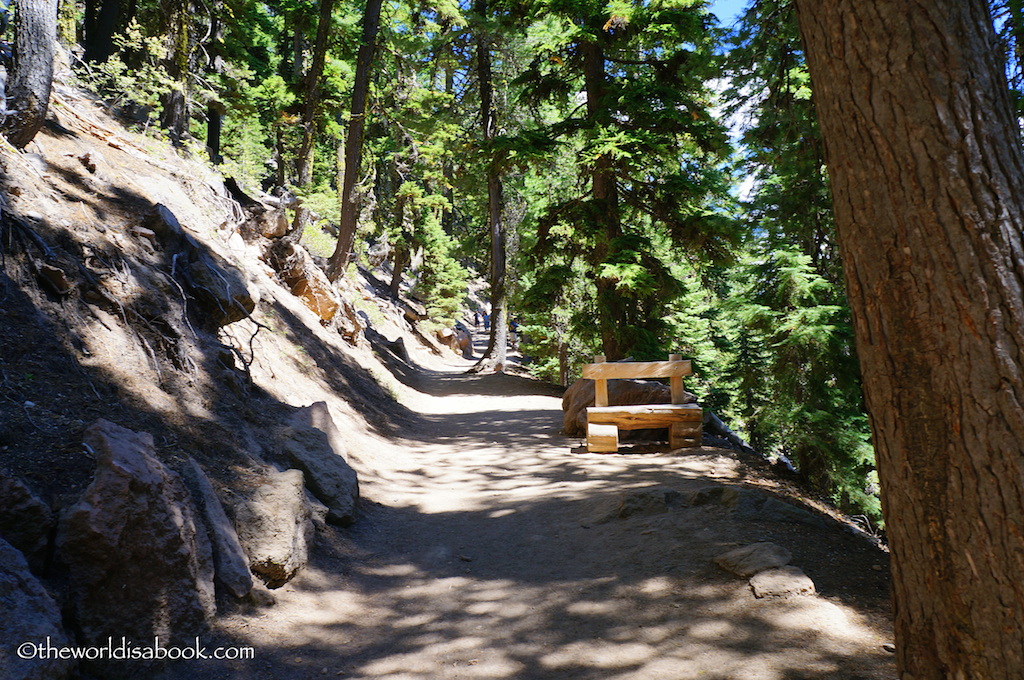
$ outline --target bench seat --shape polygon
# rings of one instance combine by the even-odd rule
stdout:
[[[701,446],[703,410],[698,404],[684,404],[683,377],[692,373],[691,362],[673,354],[667,362],[632,362],[608,363],[603,356],[595,357],[595,363],[583,365],[582,376],[595,381],[595,406],[587,409],[587,449],[591,452],[610,453],[618,451],[618,430],[668,428],[670,448],[696,447]],[[608,405],[608,379],[655,378],[670,378],[672,404]]]

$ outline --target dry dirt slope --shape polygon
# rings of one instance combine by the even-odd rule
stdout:
[[[275,608],[235,612],[216,626],[219,640],[253,645],[258,659],[240,665],[186,665],[168,669],[167,677],[249,678],[359,677],[368,678],[883,678],[891,675],[885,618],[885,554],[839,530],[739,516],[720,504],[664,506],[657,513],[611,518],[624,493],[659,485],[683,493],[717,483],[781,490],[760,467],[720,450],[597,457],[571,451],[578,443],[558,436],[558,400],[544,385],[509,377],[469,378],[460,373],[467,365],[416,347],[414,335],[405,335],[418,366],[382,360],[366,345],[349,346],[287,291],[259,258],[260,246],[236,236],[237,214],[217,176],[148,139],[125,132],[85,97],[59,88],[48,127],[23,154],[0,149],[0,185],[9,213],[29,229],[5,227],[0,294],[0,465],[26,481],[57,510],[74,500],[91,476],[94,461],[80,445],[82,428],[99,417],[154,434],[161,458],[175,466],[189,455],[202,463],[223,489],[246,486],[267,462],[266,437],[298,407],[323,399],[346,436],[367,497],[363,515],[350,531],[323,530],[312,566],[280,592]],[[218,329],[201,325],[173,286],[158,292],[148,283],[170,267],[137,228],[155,203],[166,205],[205,249],[240,269],[259,300],[252,317]],[[753,599],[746,584],[714,567],[711,558],[732,546],[768,539],[786,546],[818,586],[821,597],[768,602]],[[409,331],[362,288],[348,294],[369,309],[389,339]],[[46,264],[60,269],[72,287],[60,294],[45,282]],[[106,295],[97,298],[92,276],[102,281]],[[48,575],[59,590],[59,568]]]

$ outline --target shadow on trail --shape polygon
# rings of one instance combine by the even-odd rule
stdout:
[[[624,494],[657,486],[684,492],[714,484],[748,485],[748,469],[722,450],[698,449],[650,455],[573,454],[569,448],[578,441],[560,436],[561,414],[558,409],[487,410],[510,400],[475,401],[471,399],[452,400],[475,411],[421,415],[422,425],[404,436],[417,462],[391,480],[406,493],[401,505],[379,490],[345,540],[332,542],[291,586],[296,603],[289,610],[292,646],[258,649],[266,678],[338,677],[389,680],[480,678],[519,680],[689,679],[736,680],[879,680],[893,677],[892,659],[866,626],[884,615],[887,586],[884,572],[874,569],[885,557],[861,540],[836,529],[741,518],[721,505],[663,507],[621,518],[619,511]],[[787,546],[823,597],[755,602],[746,583],[719,570],[712,558],[736,546],[766,540]],[[460,397],[522,396],[519,386],[548,397],[549,386],[512,377],[422,374],[420,386],[426,393]],[[252,666],[236,665],[217,677],[246,677]]]
[[[302,637],[292,648],[258,649],[263,678],[339,677],[369,679],[437,680],[451,678],[504,678],[520,680],[631,678],[637,680],[707,678],[718,680],[879,679],[892,677],[891,658],[879,646],[866,645],[862,618],[814,597],[754,604],[745,583],[718,570],[710,559],[737,544],[766,538],[784,543],[790,530],[738,523],[715,508],[701,507],[599,523],[592,521],[602,510],[593,499],[563,497],[522,503],[503,499],[474,511],[423,513],[411,508],[370,507],[350,536],[355,547],[321,556],[295,584],[302,612],[288,611]],[[858,549],[851,536],[827,538],[828,548],[849,555]],[[337,573],[345,572],[345,592],[338,593]],[[817,582],[820,576],[809,562],[800,562]],[[707,533],[681,530],[687,525],[705,527]],[[219,677],[253,677],[226,673]]]

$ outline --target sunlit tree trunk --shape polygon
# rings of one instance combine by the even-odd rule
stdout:
[[[362,23],[362,41],[358,51],[354,78],[350,119],[346,138],[344,180],[342,191],[338,242],[328,264],[328,275],[333,282],[342,276],[348,264],[358,225],[358,207],[356,195],[361,160],[365,121],[365,112],[376,40],[380,21],[381,0],[367,0]]]
[[[487,170],[488,204],[488,220],[490,240],[490,309],[491,323],[488,345],[480,361],[474,367],[472,371],[503,372],[506,364],[509,320],[506,284],[506,232],[502,214],[503,206],[501,174],[495,162],[489,162]],[[477,67],[481,102],[480,107],[484,144],[493,139],[496,132],[496,118],[493,102],[493,82],[490,49],[483,34],[477,36]],[[477,2],[477,12],[482,18],[487,16],[486,1]]]
[[[325,64],[334,0],[321,0],[319,13],[317,33],[313,56],[309,71],[306,75],[306,90],[302,113],[302,138],[296,164],[296,187],[301,188],[308,186],[312,181],[314,157],[313,152],[316,129],[316,119],[321,99],[321,79]],[[298,241],[305,225],[309,220],[309,210],[300,202],[295,213],[289,240]]]
[[[837,226],[878,461],[887,531],[893,555],[893,587],[898,668],[902,680],[1018,680],[1024,677],[1024,249],[1024,160],[987,4],[982,0],[922,0],[900,3],[877,0],[798,0],[797,4],[832,181]]]

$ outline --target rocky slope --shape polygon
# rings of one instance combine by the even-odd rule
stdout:
[[[260,602],[265,586],[278,587],[302,568],[314,532],[352,523],[360,475],[373,476],[383,439],[409,423],[410,413],[393,398],[402,389],[393,376],[411,350],[423,364],[450,350],[417,330],[415,305],[377,297],[372,282],[360,276],[332,289],[304,248],[279,242],[285,215],[278,203],[247,200],[202,162],[149,137],[128,132],[85,94],[58,84],[46,127],[23,152],[0,147],[0,488],[0,609],[26,612],[0,623],[4,639],[75,639],[81,644],[98,644],[108,637],[195,634],[221,609],[240,601]],[[6,648],[0,650],[0,678],[56,678],[80,672],[120,678],[117,663],[30,663]]]

